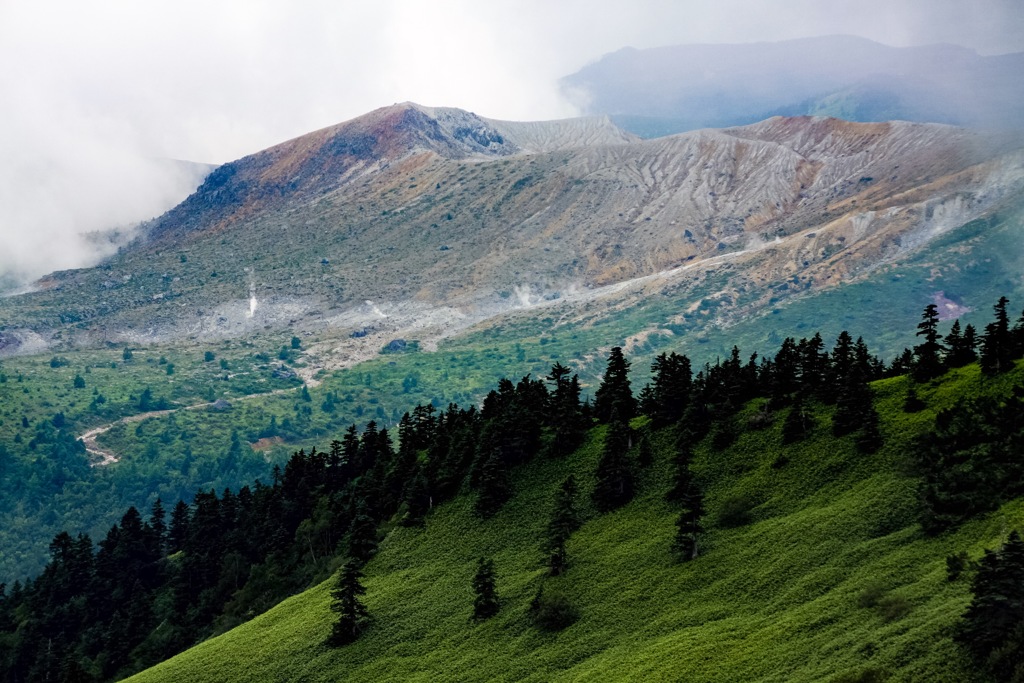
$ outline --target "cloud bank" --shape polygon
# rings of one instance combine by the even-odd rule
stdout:
[[[0,182],[0,272],[26,277],[94,262],[99,255],[81,234],[131,224],[162,212],[190,191],[190,177],[164,159],[221,163],[304,133],[398,101],[461,107],[495,119],[545,119],[574,115],[574,109],[559,96],[556,80],[607,53],[628,45],[640,48],[671,44],[769,41],[848,32],[893,45],[956,42],[987,54],[1024,50],[1024,15],[1017,0],[862,0],[856,1],[666,0],[497,0],[485,3],[457,0],[302,1],[284,3],[261,0],[156,0],[144,3],[109,0],[18,3],[0,0]]]

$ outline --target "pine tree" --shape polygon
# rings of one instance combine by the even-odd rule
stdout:
[[[339,615],[332,628],[328,643],[336,647],[348,644],[359,638],[369,625],[369,612],[358,597],[366,592],[360,580],[363,576],[358,562],[350,561],[343,566],[334,588],[331,592],[332,599],[331,610]]]
[[[569,376],[570,370],[557,362],[552,366],[551,373],[545,378],[554,385],[548,397],[548,411],[546,422],[554,432],[550,450],[553,455],[562,456],[569,454],[579,446],[586,433],[587,423],[582,414],[580,402],[580,387],[577,375]]]
[[[955,638],[967,648],[977,661],[986,663],[994,652],[1007,646],[1012,638],[1019,639],[1024,621],[1024,543],[1017,532],[1013,531],[1006,542],[998,552],[987,550],[981,560],[972,583],[973,598],[965,613]],[[1015,667],[1004,661],[1001,668],[1008,669],[1011,676]],[[1006,677],[999,680],[1010,680],[1010,675]]]
[[[371,516],[364,500],[360,500],[356,505],[347,536],[347,550],[352,562],[360,566],[364,565],[377,551],[377,533],[376,524]]]
[[[152,551],[157,558],[163,555],[167,534],[167,528],[165,520],[166,515],[160,498],[158,497],[152,506],[149,527],[151,531],[151,541]]]
[[[477,620],[484,620],[497,614],[500,606],[495,584],[495,572],[492,560],[481,557],[478,561],[477,570],[472,582],[472,587],[475,593],[473,609],[473,618]]]
[[[704,513],[703,502],[703,495],[696,483],[691,479],[685,495],[680,499],[681,510],[676,522],[677,531],[673,540],[672,550],[683,561],[694,559],[698,554],[698,539],[703,530],[701,519]]]
[[[613,347],[608,358],[607,367],[601,383],[594,395],[594,411],[599,421],[606,423],[612,419],[613,410],[617,411],[620,418],[627,422],[635,416],[636,406],[634,397],[632,396],[628,374],[630,363],[624,356],[620,347]]]
[[[942,339],[942,335],[938,334],[938,324],[939,320],[936,304],[932,303],[926,306],[922,315],[922,321],[918,324],[916,336],[923,337],[924,342],[914,347],[914,363],[912,373],[914,380],[918,382],[925,382],[941,375],[943,370],[942,352],[946,349],[938,342]]]
[[[813,430],[815,422],[810,410],[806,407],[802,396],[797,394],[783,424],[782,433],[782,444],[785,445],[801,441]]]
[[[577,485],[575,479],[571,474],[561,485],[554,499],[552,514],[547,527],[544,549],[549,558],[549,570],[552,575],[559,575],[565,570],[567,563],[566,544],[572,533],[580,527],[580,518],[576,505]]]
[[[478,515],[486,518],[494,515],[511,496],[512,492],[512,487],[506,466],[502,458],[500,449],[495,447],[490,449],[480,468],[477,486],[478,493],[474,508]]]
[[[839,437],[852,433],[863,425],[866,417],[872,409],[872,393],[859,369],[855,368],[851,373],[844,385],[838,387],[837,407],[833,416],[832,427],[833,435]]]
[[[682,418],[689,401],[692,383],[692,373],[690,360],[686,356],[672,352],[667,354],[663,353],[657,356],[651,367],[652,379],[648,401],[648,413],[652,420],[653,427],[657,429],[673,424]]]
[[[595,487],[592,496],[595,507],[602,512],[607,512],[628,503],[634,497],[634,481],[632,468],[628,455],[631,428],[619,415],[617,410],[613,415],[606,434],[602,456],[597,466]]]
[[[972,325],[968,325],[966,329],[962,334],[959,319],[956,319],[945,339],[949,351],[944,362],[948,368],[959,368],[973,362],[978,358],[975,350],[976,340],[976,334]]]
[[[692,448],[685,434],[678,433],[674,446],[675,452],[673,460],[673,476],[672,485],[665,495],[665,499],[670,502],[681,502],[687,493],[691,482],[690,465],[692,458]]]
[[[190,518],[190,508],[184,501],[179,500],[173,509],[167,539],[167,553],[173,554],[183,549],[189,534]]]
[[[997,319],[987,325],[981,341],[980,365],[983,372],[988,375],[995,375],[1007,371],[1012,367],[1013,347],[1009,326],[1009,320],[1007,310],[1008,300],[1004,295],[993,308]]]

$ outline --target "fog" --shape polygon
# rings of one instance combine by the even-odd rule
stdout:
[[[543,1],[395,0],[274,3],[264,0],[146,2],[19,2],[0,0],[0,210],[0,275],[33,278],[51,270],[91,264],[114,246],[82,237],[86,233],[126,227],[160,213],[188,194],[194,181],[168,158],[220,164],[298,135],[401,100],[464,108],[489,117],[525,120],[572,116],[575,109],[560,96],[556,80],[625,45],[640,48],[683,43],[739,43],[849,33],[899,47],[949,41],[989,54],[1024,51],[1024,15],[1017,0],[829,1],[699,0],[581,0]]]

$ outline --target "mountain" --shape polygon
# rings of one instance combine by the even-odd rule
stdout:
[[[294,328],[335,340],[315,367],[331,367],[331,355],[354,359],[370,356],[391,339],[407,335],[432,342],[509,313],[557,309],[569,320],[598,301],[610,311],[664,291],[688,307],[710,296],[717,301],[716,322],[724,323],[766,311],[767,306],[843,283],[921,248],[939,235],[1012,203],[1024,186],[1021,149],[1014,139],[941,125],[898,122],[865,124],[820,117],[775,117],[753,125],[639,140],[600,118],[534,123],[500,122],[457,110],[400,103],[218,167],[188,199],[146,227],[146,235],[98,268],[52,274],[32,294],[0,300],[7,324],[2,332],[5,352],[97,343],[147,343],[194,339],[223,339]],[[724,282],[717,290],[703,291],[711,276]]]
[[[564,93],[585,113],[611,115],[619,125],[646,137],[709,127],[716,128],[753,123],[772,115],[828,115],[856,121],[902,120],[943,123],[971,127],[1019,130],[1024,116],[1024,92],[1016,76],[1024,69],[1024,53],[983,57],[968,49],[948,44],[895,49],[863,38],[839,35],[768,43],[673,46],[641,50],[626,48],[607,55],[560,81]]]

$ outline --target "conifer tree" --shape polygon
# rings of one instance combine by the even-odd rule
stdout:
[[[686,356],[672,352],[667,354],[661,353],[651,365],[652,379],[647,409],[654,428],[661,428],[677,422],[683,415],[689,401],[692,383],[692,373],[690,360]]]
[[[881,434],[878,413],[872,404],[866,410],[863,416],[860,429],[855,438],[855,444],[858,450],[862,453],[873,453],[879,450],[883,443],[883,438]]]
[[[552,366],[551,373],[545,378],[554,385],[547,399],[548,412],[544,419],[554,432],[550,451],[557,456],[563,456],[575,450],[581,443],[586,433],[587,423],[582,414],[580,402],[580,387],[577,374],[570,377],[570,370],[557,362]]]
[[[974,361],[978,358],[975,351],[976,339],[976,332],[971,324],[962,332],[958,318],[953,324],[945,340],[948,348],[948,352],[945,359],[945,365],[949,368],[960,368]]]
[[[683,561],[694,559],[698,554],[698,539],[703,530],[701,519],[704,513],[703,502],[703,495],[699,487],[691,478],[685,494],[680,499],[681,510],[676,522],[677,531],[673,540],[673,551]]]
[[[606,434],[602,456],[597,466],[595,487],[592,496],[595,507],[600,511],[605,512],[618,508],[630,501],[634,494],[634,481],[632,468],[628,455],[631,427],[614,411]]]
[[[580,519],[576,504],[577,486],[575,478],[571,475],[561,485],[555,496],[552,513],[547,528],[544,549],[549,558],[548,562],[550,573],[554,575],[559,575],[565,570],[567,563],[566,544],[572,533],[580,527]]]
[[[972,583],[973,598],[964,615],[956,636],[978,662],[996,664],[998,679],[1009,681],[1020,663],[1022,654],[1020,641],[1024,634],[1024,543],[1017,532],[1013,531],[998,553],[987,549],[981,560]],[[1013,654],[1018,661],[1006,661]]]
[[[189,534],[190,514],[189,506],[183,501],[179,499],[172,512],[167,541],[168,545],[167,551],[170,555],[183,549]]]
[[[162,557],[167,535],[167,528],[165,520],[166,516],[161,499],[158,497],[151,507],[151,514],[149,522],[151,550],[156,557]]]
[[[418,465],[407,486],[405,494],[405,501],[407,505],[407,513],[402,523],[408,526],[414,526],[421,525],[426,515],[432,507],[433,501],[429,481],[423,467]]]
[[[328,640],[329,644],[336,647],[348,644],[359,638],[369,625],[369,612],[359,598],[366,592],[360,580],[363,576],[358,562],[350,561],[343,566],[334,588],[331,592],[332,599],[331,610],[339,615],[334,623]]]
[[[377,535],[376,524],[370,515],[365,501],[360,500],[356,505],[347,536],[347,546],[348,554],[352,561],[361,566],[367,562],[377,551]]]
[[[782,445],[794,443],[802,440],[814,429],[814,417],[807,408],[801,395],[797,394],[783,423],[782,434]]]
[[[942,374],[943,368],[942,354],[945,349],[940,342],[942,335],[938,334],[938,324],[939,320],[936,304],[932,303],[926,306],[922,315],[922,320],[917,326],[916,336],[923,337],[923,342],[914,347],[914,361],[912,373],[914,380],[918,382],[925,382]]]
[[[1013,353],[1013,346],[1010,333],[1007,309],[1008,299],[1003,295],[994,307],[996,319],[987,325],[981,341],[980,365],[983,372],[988,375],[995,375],[1007,371],[1012,367]]]
[[[678,503],[686,496],[691,482],[690,465],[692,457],[692,448],[686,435],[681,432],[677,435],[674,447],[672,487],[665,494],[666,501]]]
[[[502,458],[500,449],[492,447],[480,467],[477,487],[478,493],[474,508],[477,514],[486,518],[494,515],[511,496],[512,488],[506,466]]]
[[[472,582],[472,586],[475,596],[473,610],[473,617],[477,620],[483,620],[494,616],[499,610],[500,606],[495,584],[495,572],[492,560],[481,557],[478,561],[477,570]]]
[[[838,387],[837,407],[833,417],[832,427],[833,435],[839,437],[852,433],[864,425],[869,413],[873,410],[871,389],[867,384],[859,368],[855,367],[844,385]]]
[[[594,411],[597,419],[603,423],[608,423],[612,418],[612,411],[616,410],[620,418],[627,422],[635,416],[636,407],[635,400],[632,394],[628,374],[630,363],[624,356],[620,347],[613,347],[608,358],[607,367],[600,385],[594,395]]]

